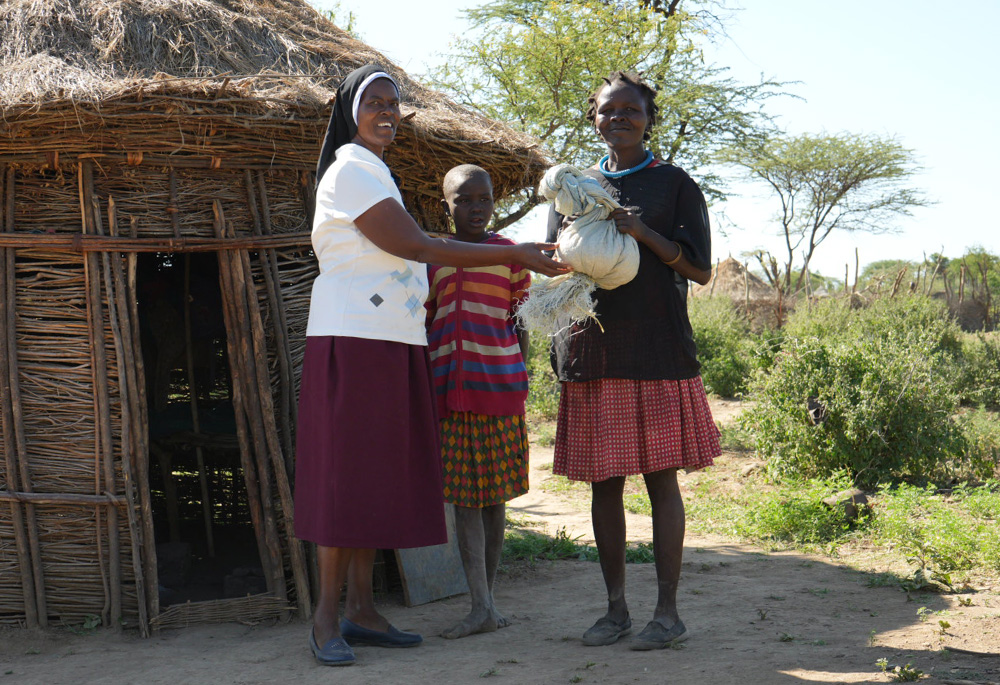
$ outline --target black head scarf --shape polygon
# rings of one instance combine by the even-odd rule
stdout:
[[[319,158],[316,174],[317,185],[325,172],[335,159],[337,149],[353,140],[358,131],[356,119],[356,103],[370,83],[379,78],[386,78],[392,82],[398,92],[399,88],[394,79],[381,67],[374,65],[366,65],[355,70],[347,76],[336,90],[333,109]]]

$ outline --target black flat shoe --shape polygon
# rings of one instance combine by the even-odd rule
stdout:
[[[375,631],[365,628],[343,617],[340,623],[341,634],[349,644],[367,645],[394,648],[414,647],[422,643],[423,639],[421,635],[414,633],[401,631],[390,624],[386,632]]]
[[[315,657],[321,664],[331,666],[343,666],[355,664],[355,654],[351,648],[342,637],[334,637],[321,647],[316,642],[314,631],[310,631],[310,647]]]
[[[687,639],[688,635],[686,628],[682,621],[678,620],[668,629],[657,621],[653,620],[629,643],[629,649],[640,651],[662,649],[670,645],[678,643]]]
[[[621,623],[617,622],[607,617],[603,617],[596,622],[593,626],[584,633],[582,640],[583,644],[587,646],[604,646],[613,644],[621,637],[628,635],[631,631],[632,623],[628,615]]]

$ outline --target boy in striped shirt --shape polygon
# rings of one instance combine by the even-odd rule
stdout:
[[[458,638],[477,633],[494,631],[510,624],[494,607],[493,588],[504,537],[506,502],[528,491],[528,443],[524,417],[528,385],[525,361],[528,349],[528,334],[516,328],[513,311],[523,298],[530,283],[529,272],[516,264],[487,267],[465,268],[429,266],[428,341],[441,433],[445,501],[455,504],[457,537],[472,600],[472,610],[464,619],[441,634],[446,638]],[[442,203],[455,228],[454,239],[474,243],[513,244],[510,240],[487,230],[494,208],[492,183],[488,172],[476,165],[461,165],[450,170],[444,179]]]

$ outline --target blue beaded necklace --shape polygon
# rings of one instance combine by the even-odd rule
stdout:
[[[644,160],[637,165],[628,169],[617,171],[609,171],[606,166],[611,156],[606,154],[599,162],[599,170],[606,178],[620,178],[639,171],[651,164],[654,158],[652,151],[647,151]]]

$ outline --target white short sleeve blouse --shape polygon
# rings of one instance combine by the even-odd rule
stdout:
[[[316,208],[311,240],[321,270],[313,285],[306,336],[343,336],[384,340],[426,346],[424,303],[428,292],[427,272],[425,264],[400,258],[383,251],[363,235],[354,223],[357,218],[377,203],[390,198],[402,204],[402,198],[385,163],[368,149],[355,144],[348,144],[338,148],[335,160],[324,174],[317,189]]]

